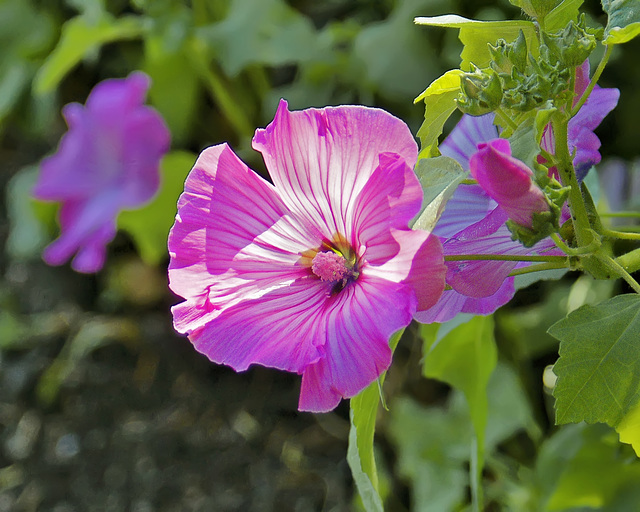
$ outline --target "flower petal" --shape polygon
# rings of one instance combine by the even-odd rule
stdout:
[[[283,200],[289,209],[302,214],[322,230],[325,237],[330,239],[337,233],[348,233],[346,222],[351,218],[355,202],[359,194],[379,164],[379,154],[384,153],[396,153],[412,168],[417,160],[417,144],[405,123],[381,110],[356,106],[331,107],[292,112],[288,111],[286,102],[282,99],[273,122],[264,129],[257,130],[253,140],[253,147],[262,153],[271,177]]]
[[[204,150],[196,162],[185,183],[185,190],[179,200],[176,221],[170,232],[168,245],[171,258],[169,269],[170,287],[174,292],[189,300],[185,307],[195,307],[203,316],[175,314],[176,329],[181,332],[191,332],[204,324],[215,311],[230,307],[242,300],[260,297],[276,287],[285,287],[298,278],[309,275],[309,269],[298,264],[303,252],[318,246],[322,241],[321,235],[288,213],[274,188],[245,165],[224,143]],[[178,307],[175,311],[179,313],[185,308]]]
[[[457,188],[453,195],[447,202],[444,210],[433,231],[434,234],[443,237],[450,237],[463,230],[473,224],[483,219],[492,211],[496,208],[497,204],[479,185],[474,185],[461,184]]]
[[[389,367],[391,360],[389,339],[393,333],[409,324],[417,306],[410,287],[369,276],[362,275],[354,285],[344,289],[334,304],[323,312],[324,357],[305,368],[302,381],[299,409],[314,412],[324,412],[333,409],[341,399],[353,397],[377,378]]]
[[[444,141],[439,146],[441,154],[454,159],[460,163],[464,169],[469,169],[469,160],[473,154],[477,151],[477,144],[497,138],[499,134],[497,128],[493,123],[495,116],[492,112],[481,116],[472,116],[465,114]]]

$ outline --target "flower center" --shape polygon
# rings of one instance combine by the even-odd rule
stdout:
[[[324,281],[332,282],[336,282],[348,279],[353,274],[352,269],[345,258],[339,253],[331,251],[325,252],[318,252],[312,260],[312,270],[314,274]]]

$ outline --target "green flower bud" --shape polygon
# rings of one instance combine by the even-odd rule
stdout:
[[[465,73],[461,78],[461,87],[462,91],[457,101],[458,106],[463,113],[478,116],[495,110],[500,106],[502,99],[502,85],[499,77],[496,72],[489,68],[482,70],[474,66],[474,73]]]
[[[555,33],[551,34],[542,33],[542,38],[551,55],[564,66],[568,68],[574,68],[582,64],[596,47],[596,37],[586,31],[584,27],[585,23],[583,14],[578,25],[572,21],[563,29]]]

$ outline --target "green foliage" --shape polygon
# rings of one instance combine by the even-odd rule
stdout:
[[[512,20],[504,21],[483,21],[471,20],[455,15],[447,15],[435,17],[422,17],[416,18],[415,23],[422,25],[446,27],[459,29],[459,38],[464,46],[461,56],[462,61],[459,69],[466,71],[471,71],[471,63],[482,69],[490,65],[491,57],[489,44],[495,45],[500,38],[508,42],[515,41],[521,30],[525,37],[528,47],[533,55],[537,57],[538,45],[533,22]]]
[[[608,17],[608,22],[605,31],[605,38],[603,42],[606,44],[621,44],[629,41],[640,34],[640,3],[636,0],[601,0],[602,6]]]
[[[436,80],[414,100],[414,104],[420,101],[425,101],[425,115],[424,121],[417,134],[421,142],[421,156],[435,156],[435,151],[437,144],[438,138],[442,132],[444,124],[451,114],[457,107],[456,101],[460,92],[460,78],[463,73],[459,70],[452,70],[447,72]]]
[[[54,90],[70,70],[74,67],[85,57],[91,54],[107,43],[120,40],[133,39],[140,37],[144,28],[143,22],[139,17],[129,16],[116,19],[107,13],[102,13],[99,19],[92,19],[85,16],[78,16],[68,21],[63,25],[60,41],[39,70],[34,80],[33,88],[36,95],[43,95]]]
[[[640,398],[640,347],[637,342],[640,337],[640,295],[619,295],[596,306],[585,305],[551,327],[548,333],[560,340],[560,358],[553,368],[559,378],[554,393],[556,400],[556,422],[560,424],[584,421],[589,423],[600,422],[616,427]]]
[[[138,249],[143,260],[150,265],[156,265],[162,262],[167,256],[167,236],[174,221],[177,200],[183,189],[185,179],[195,161],[196,155],[183,151],[175,151],[165,155],[160,164],[162,184],[159,192],[151,202],[141,209],[122,212],[118,218],[118,226],[128,232],[132,237]]]
[[[442,213],[447,202],[451,197],[459,184],[468,174],[455,159],[444,156],[432,158],[422,158],[418,160],[415,171],[423,190],[423,207],[412,224],[412,229],[422,229],[428,231],[432,231],[437,221]]]

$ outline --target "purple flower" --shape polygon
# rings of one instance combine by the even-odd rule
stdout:
[[[45,249],[42,257],[50,265],[61,265],[75,254],[72,265],[76,271],[89,273],[98,271],[104,264],[107,244],[114,238],[116,231],[116,217],[121,210],[137,208],[152,198],[159,186],[159,161],[169,148],[170,134],[160,114],[143,103],[151,81],[144,73],[135,72],[125,79],[108,79],[96,85],[90,94],[84,107],[76,103],[67,104],[62,111],[70,130],[62,138],[57,153],[44,159],[41,164],[41,173],[32,194],[38,199],[60,202],[59,219],[62,235]]]
[[[282,100],[272,124],[256,132],[252,146],[262,154],[274,185],[255,174],[224,144],[204,149],[188,177],[169,239],[171,290],[187,300],[173,307],[175,329],[188,335],[195,348],[213,361],[243,371],[253,363],[302,374],[299,409],[318,412],[332,410],[342,398],[353,397],[388,368],[391,360],[390,335],[409,324],[414,314],[435,304],[444,289],[444,267],[439,239],[423,231],[411,231],[406,225],[420,210],[423,192],[412,169],[417,159],[417,147],[407,125],[384,111],[354,105],[290,112]]]
[[[511,156],[510,144],[508,140],[498,138],[477,145],[479,150],[470,157],[470,168],[471,174],[486,193],[499,204],[511,220],[525,227],[533,228],[533,213],[549,212],[549,206],[543,192],[532,179],[533,171],[522,162]]]

